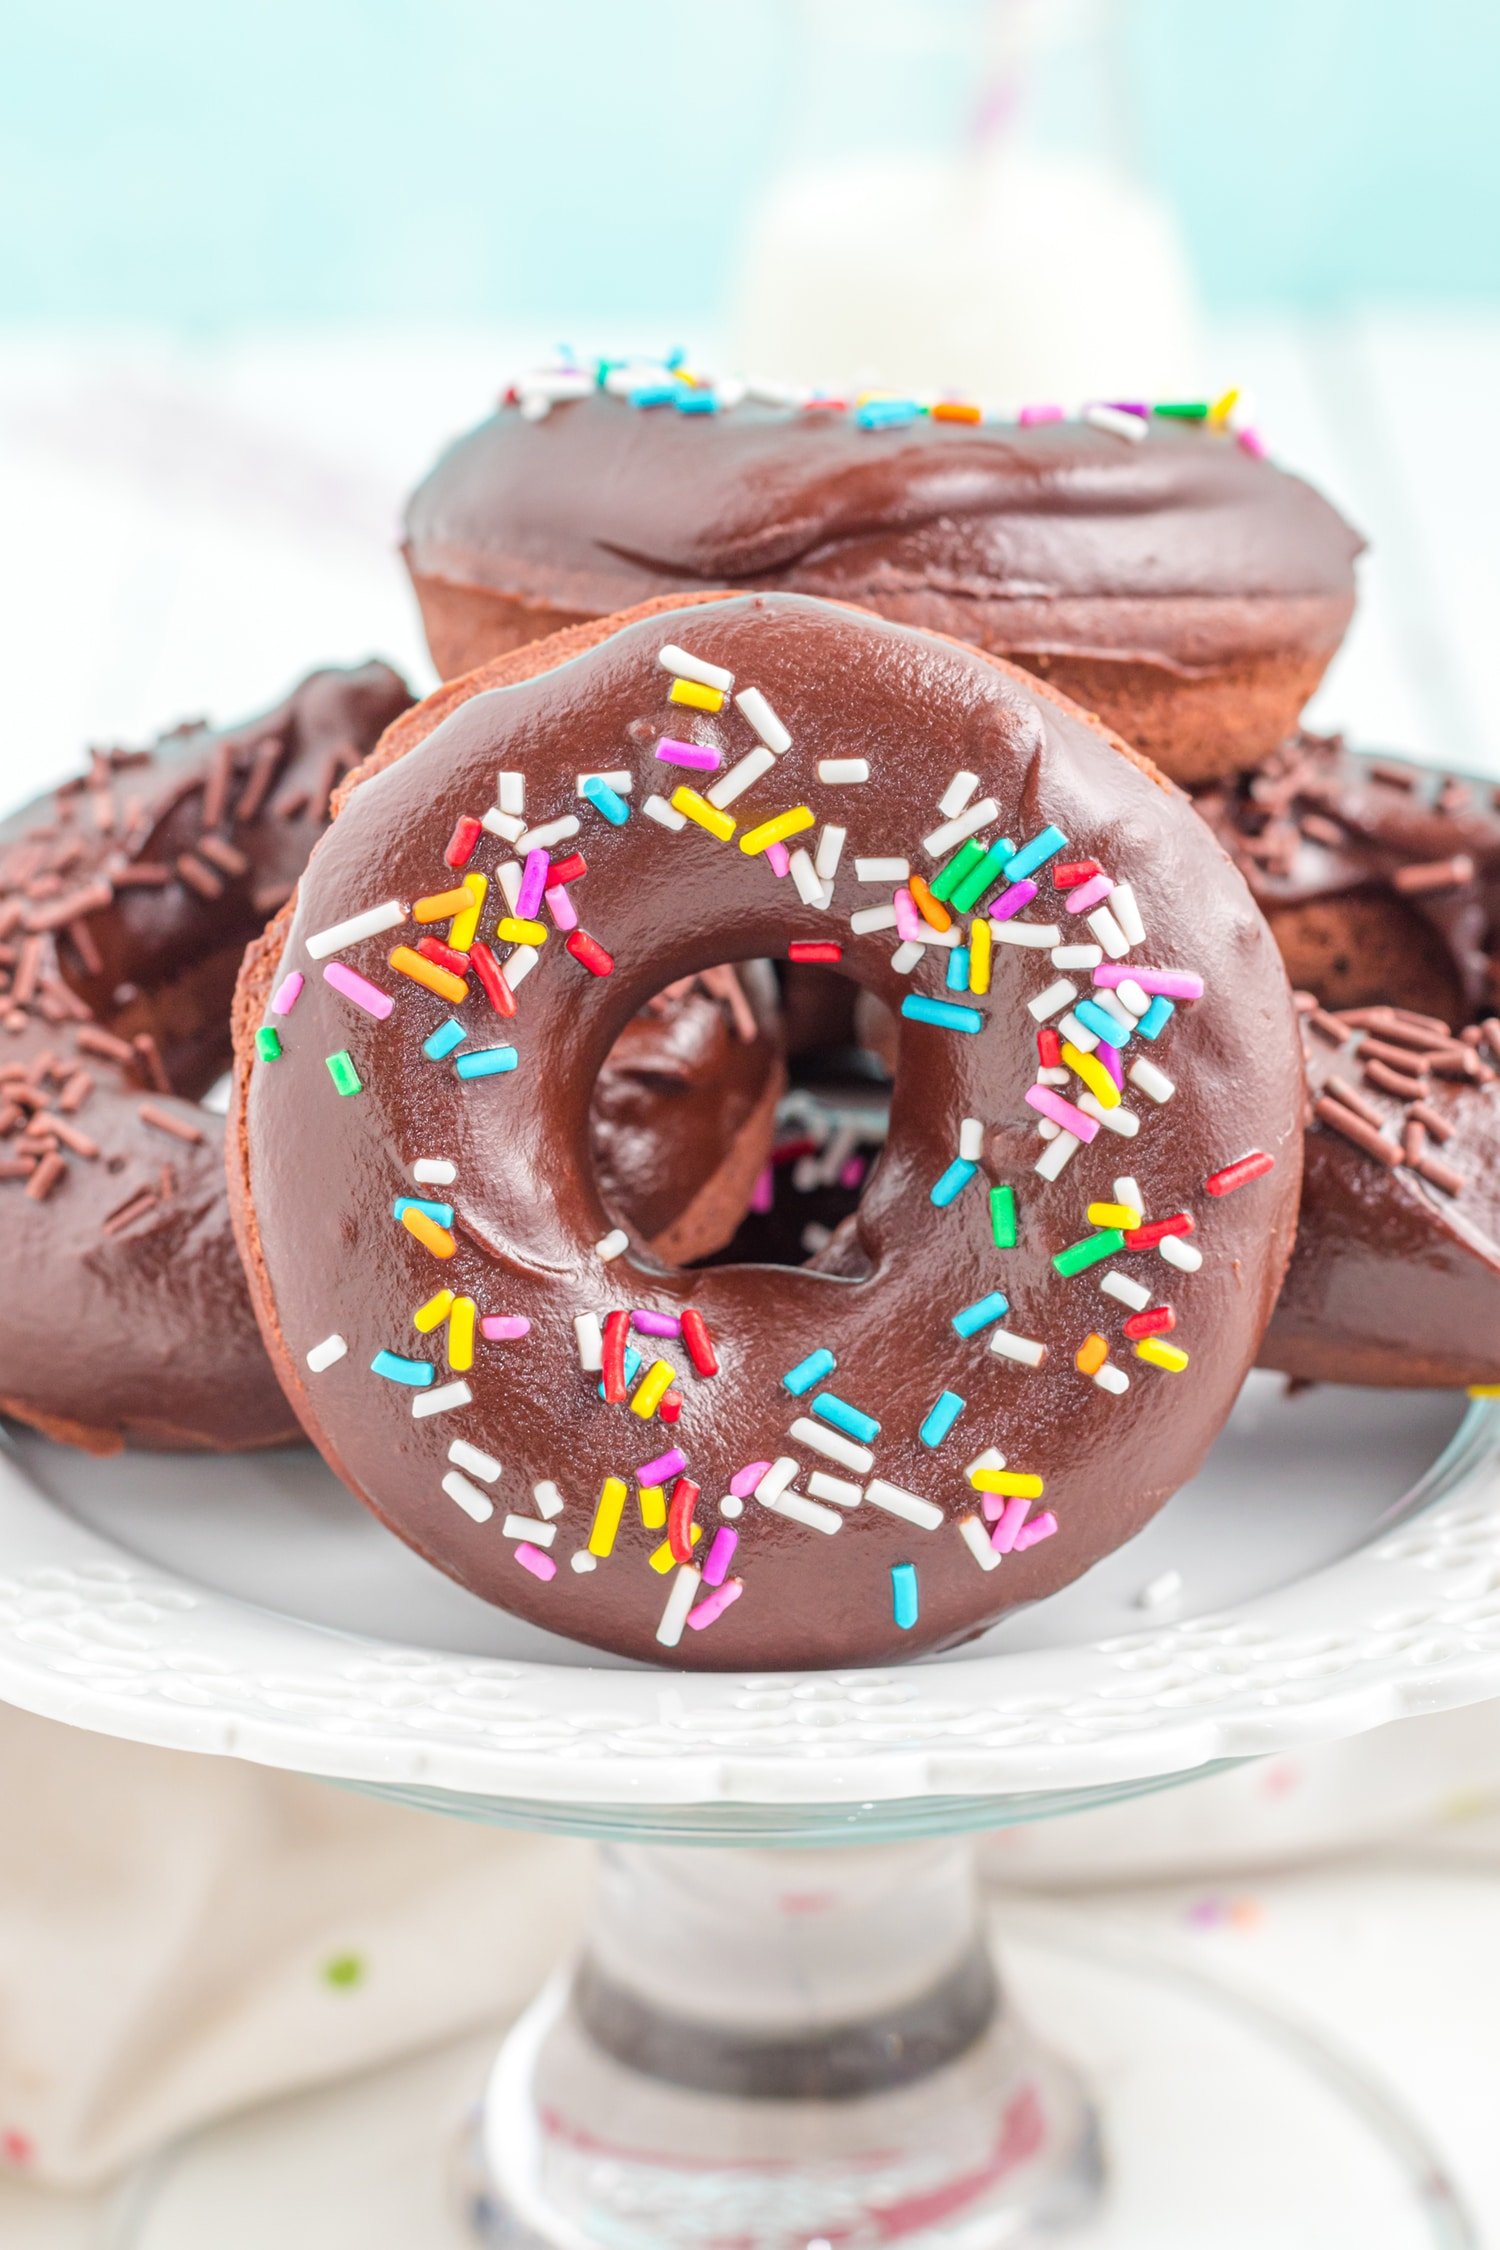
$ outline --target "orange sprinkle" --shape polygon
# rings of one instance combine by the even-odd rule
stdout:
[[[1098,1333],[1091,1333],[1075,1355],[1075,1364],[1083,1374],[1093,1376],[1103,1365],[1108,1355],[1108,1344],[1106,1339]]]
[[[981,420],[981,409],[977,405],[956,401],[940,401],[932,406],[930,412],[932,420],[978,424]]]
[[[409,1206],[401,1214],[401,1223],[415,1238],[435,1256],[445,1259],[454,1255],[457,1245],[454,1235],[434,1221],[425,1213]]]
[[[468,986],[466,980],[430,961],[413,948],[402,946],[394,949],[389,956],[390,965],[399,972],[443,999],[456,1003],[468,998]]]
[[[459,888],[421,898],[415,902],[412,911],[414,919],[419,923],[426,924],[448,919],[465,911],[472,902],[466,889]]]
[[[952,927],[953,917],[946,907],[934,897],[927,883],[920,875],[913,874],[908,877],[908,888],[922,918],[931,926],[941,932]]]

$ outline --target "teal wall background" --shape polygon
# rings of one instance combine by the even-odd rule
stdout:
[[[973,88],[952,57],[918,78],[882,54],[877,22],[821,48],[817,86],[796,69],[808,19],[795,0],[529,0],[254,0],[234,8],[191,0],[0,0],[0,320],[153,322],[192,332],[250,323],[452,315],[526,322],[714,315],[749,205],[787,153],[826,150],[900,98],[903,130],[930,140],[959,131]],[[1173,197],[1210,305],[1325,307],[1374,296],[1500,297],[1500,9],[1469,0],[1244,0],[1224,8],[1167,0],[1104,0],[1108,97],[1141,171]],[[1098,85],[1075,93],[1062,56],[1035,111],[1047,129],[1078,135]],[[975,17],[978,0],[926,0],[949,30]]]

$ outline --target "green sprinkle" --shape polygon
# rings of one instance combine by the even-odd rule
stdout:
[[[337,1090],[343,1096],[351,1096],[362,1091],[362,1083],[351,1056],[346,1049],[326,1057],[326,1066]]]
[[[279,1058],[283,1052],[282,1043],[278,1032],[273,1026],[262,1026],[256,1031],[255,1040],[257,1058],[264,1061],[271,1061]]]
[[[929,886],[932,898],[946,901],[956,887],[986,855],[985,847],[973,838],[969,838],[961,846],[955,855],[940,871]]]
[[[1113,1255],[1124,1247],[1124,1233],[1118,1229],[1103,1229],[1080,1240],[1054,1256],[1052,1263],[1059,1275],[1070,1276],[1079,1273]]]
[[[363,1982],[366,1974],[366,1964],[360,1956],[351,1953],[333,1956],[323,1968],[323,1979],[331,1988],[345,1990],[354,1988]]]
[[[1163,402],[1154,405],[1152,411],[1156,416],[1193,421],[1207,419],[1210,409],[1209,403],[1205,401]]]
[[[999,886],[1004,878],[1006,863],[1014,856],[1015,847],[1011,839],[1002,837],[988,849],[980,861],[954,888],[951,902],[956,912],[965,913],[971,911],[986,892]]]
[[[992,1187],[990,1194],[990,1210],[993,1240],[996,1247],[1008,1249],[1016,1246],[1018,1239],[1015,1194],[1013,1187],[1003,1184]]]

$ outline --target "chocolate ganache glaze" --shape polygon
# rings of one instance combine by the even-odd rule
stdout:
[[[437,667],[448,676],[542,634],[668,591],[730,585],[788,589],[854,601],[886,616],[960,637],[1042,674],[1103,717],[1180,781],[1195,781],[1256,764],[1292,729],[1352,615],[1358,536],[1313,488],[1247,449],[1229,432],[1154,414],[1138,441],[1086,421],[966,422],[925,414],[869,429],[851,411],[742,402],[712,414],[639,407],[600,389],[535,419],[509,404],[449,449],[408,503],[405,548]]]
[[[994,658],[833,604],[783,595],[660,602],[507,657],[404,719],[351,787],[289,906],[247,962],[236,1001],[237,1099],[230,1193],[264,1336],[306,1429],[350,1488],[416,1549],[485,1598],[564,1634],[629,1655],[715,1669],[877,1662],[963,1640],[1003,1611],[1051,1592],[1132,1534],[1200,1464],[1254,1356],[1291,1248],[1302,1153],[1302,1065],[1286,975],[1241,879],[1181,794],[1082,712]],[[816,949],[902,1018],[890,1133],[857,1214],[857,1275],[726,1264],[689,1273],[663,1265],[616,1225],[589,1167],[587,1117],[595,1075],[625,1021],[665,980],[721,963]],[[526,769],[531,832],[515,850],[581,853],[567,948],[549,937],[503,1021],[476,991],[451,1008],[402,977],[412,903],[431,888],[447,837],[513,766]],[[626,765],[636,780],[629,819],[550,840],[574,802],[574,770]],[[275,1060],[256,1059],[268,998],[290,972],[307,979]],[[382,988],[394,1005],[376,1022],[326,979],[336,963]],[[685,670],[719,708],[668,701]]]

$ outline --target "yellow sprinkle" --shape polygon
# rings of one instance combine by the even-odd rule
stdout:
[[[674,791],[670,801],[673,808],[720,840],[727,841],[734,835],[737,823],[730,817],[712,805],[695,790],[686,785],[679,785]]]
[[[805,806],[798,806],[771,819],[746,832],[739,840],[741,851],[752,856],[763,852],[773,844],[805,831],[815,825],[815,817],[811,809]]]
[[[472,1369],[474,1357],[474,1338],[477,1309],[475,1300],[467,1296],[457,1296],[454,1301],[449,1317],[447,1355],[449,1367],[454,1373],[465,1373]]]
[[[676,1560],[672,1553],[670,1540],[662,1542],[649,1558],[651,1568],[664,1576],[674,1568]],[[695,1522],[691,1526],[690,1547],[697,1544],[702,1535],[702,1527]]]
[[[723,691],[690,680],[676,677],[669,692],[669,701],[709,712],[717,712],[722,709],[724,701]]]
[[[1044,1480],[1039,1476],[1017,1472],[989,1470],[975,1470],[969,1479],[974,1489],[1010,1497],[1040,1498],[1043,1494]]]
[[[1092,1376],[1104,1363],[1108,1355],[1108,1341],[1099,1333],[1091,1333],[1075,1355],[1075,1364],[1082,1373]]]
[[[467,952],[477,937],[479,918],[488,889],[488,879],[484,874],[469,872],[462,878],[462,886],[468,895],[470,903],[454,920],[450,929],[448,942],[455,951]]]
[[[988,919],[978,915],[971,923],[969,936],[970,954],[969,989],[972,994],[987,994],[990,988],[993,940]]]
[[[1133,1231],[1142,1225],[1143,1214],[1132,1207],[1113,1202],[1096,1202],[1087,1207],[1088,1224],[1097,1228]]]
[[[1211,425],[1220,426],[1227,422],[1239,401],[1241,394],[1237,386],[1226,391],[1210,407],[1207,419]]]
[[[1120,1101],[1120,1094],[1109,1074],[1094,1056],[1084,1053],[1069,1042],[1062,1042],[1060,1053],[1063,1061],[1079,1077],[1105,1108],[1117,1106]]]
[[[469,894],[461,887],[441,893],[429,895],[417,900],[412,909],[414,919],[419,923],[426,924],[448,919],[463,912],[469,904]]]
[[[455,1301],[454,1291],[443,1288],[416,1310],[413,1316],[413,1325],[421,1333],[431,1333],[442,1325]]]
[[[588,1552],[601,1559],[611,1554],[619,1527],[627,1492],[627,1485],[618,1477],[606,1477],[596,1507],[588,1544]]]
[[[639,1486],[639,1499],[641,1519],[644,1527],[648,1529],[661,1529],[667,1521],[667,1509],[664,1486]]]
[[[1135,1344],[1136,1356],[1150,1364],[1169,1372],[1180,1372],[1189,1365],[1189,1356],[1187,1352],[1156,1337],[1148,1337]]]
[[[504,944],[525,944],[538,947],[545,943],[548,934],[544,925],[534,920],[507,915],[501,918],[497,925],[496,936]]]
[[[402,946],[394,949],[389,956],[390,965],[400,973],[442,998],[455,1004],[468,998],[468,986],[465,979],[433,962],[412,948]]]
[[[453,1235],[434,1221],[425,1213],[409,1206],[402,1212],[401,1223],[415,1238],[434,1255],[445,1259],[454,1255],[457,1245]]]
[[[929,925],[941,932],[952,928],[953,916],[943,904],[934,898],[928,885],[920,875],[912,874],[908,880],[908,889],[920,915]]]
[[[652,1418],[666,1392],[673,1384],[677,1371],[672,1363],[663,1358],[658,1358],[639,1383],[630,1403],[632,1412],[644,1420]]]
[[[1468,1387],[1467,1395],[1472,1398],[1479,1399],[1500,1397],[1500,1384],[1476,1384]]]

